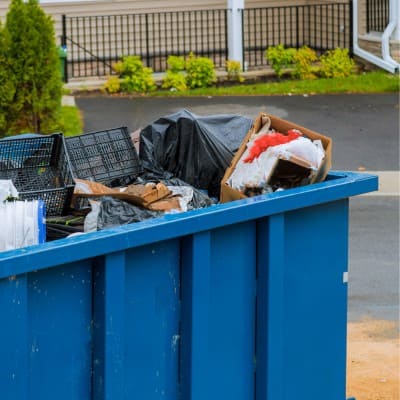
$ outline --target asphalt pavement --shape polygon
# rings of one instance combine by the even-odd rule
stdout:
[[[160,117],[171,114],[184,108],[198,115],[226,114],[238,114],[254,118],[262,111],[275,115],[329,136],[333,138],[333,168],[340,170],[357,170],[359,167],[374,171],[399,170],[399,100],[396,94],[368,95],[291,96],[265,96],[148,98],[138,97],[132,98],[99,96],[77,97],[76,102],[83,113],[86,132],[119,126],[127,126],[130,131],[146,126]]]
[[[238,114],[254,118],[262,111],[270,113],[331,137],[333,141],[333,170],[374,171],[379,175],[381,183],[380,191],[371,195],[357,197],[350,200],[349,281],[349,320],[353,321],[365,318],[399,320],[399,172],[399,94],[374,94],[368,95],[265,96],[217,97],[141,98],[113,97],[93,95],[75,97],[76,103],[82,112],[85,132],[89,132],[126,125],[131,132],[144,127],[162,116],[168,115],[184,108],[198,115],[229,114]],[[334,243],[327,243],[327,252],[334,251]]]

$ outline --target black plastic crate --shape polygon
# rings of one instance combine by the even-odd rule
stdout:
[[[133,182],[143,171],[142,165],[127,128],[125,126],[106,130],[86,133],[78,136],[65,138],[73,173],[76,178],[91,180],[104,184],[110,187],[114,187],[127,185]]]
[[[75,185],[67,153],[64,139],[62,134],[53,134],[46,136],[32,136],[13,139],[0,140],[0,179],[11,179],[19,194],[19,198],[24,200],[41,199],[46,203],[46,215],[51,216],[63,215],[68,212]]]

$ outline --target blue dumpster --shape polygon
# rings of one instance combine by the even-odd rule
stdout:
[[[251,400],[334,400],[345,399],[348,232],[349,197],[377,189],[377,178],[371,175],[332,172],[325,182],[294,189],[160,218],[8,252],[0,253],[0,391],[2,400],[38,399],[45,400],[119,399],[172,400]]]

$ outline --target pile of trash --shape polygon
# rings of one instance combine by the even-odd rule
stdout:
[[[271,115],[262,112],[256,119],[235,155],[230,166],[226,171],[221,184],[220,202],[227,202],[253,196],[280,191],[323,181],[326,177],[331,167],[331,139],[316,132]]]
[[[138,152],[126,127],[121,127],[65,138],[62,134],[44,135],[31,134],[0,140],[0,216],[7,221],[7,229],[0,234],[0,251],[7,250],[154,218],[169,213],[178,213],[211,206],[218,203],[294,187],[323,180],[330,166],[330,140],[304,129],[281,126],[276,127],[277,120],[263,113],[254,121],[242,116],[234,115],[197,116],[184,109],[174,114],[160,118],[140,131]]]

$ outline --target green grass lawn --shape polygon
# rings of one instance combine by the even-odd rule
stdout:
[[[83,123],[80,111],[76,106],[62,106],[61,110],[60,125],[59,130],[66,136],[74,136],[83,133]]]
[[[344,78],[330,78],[310,80],[295,80],[290,78],[279,81],[273,81],[264,83],[246,84],[238,84],[230,86],[214,87],[190,90],[183,92],[173,92],[165,90],[161,90],[148,94],[148,96],[225,96],[258,95],[321,94],[356,93],[378,93],[399,92],[399,76],[381,71],[374,71]]]

